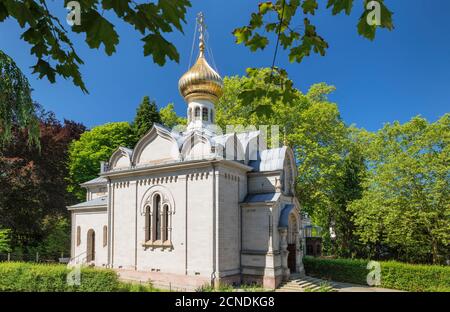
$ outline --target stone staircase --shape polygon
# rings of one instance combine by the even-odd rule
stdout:
[[[290,279],[279,286],[275,291],[278,292],[334,292],[338,291],[339,286],[332,282],[320,279],[307,276],[291,275]]]

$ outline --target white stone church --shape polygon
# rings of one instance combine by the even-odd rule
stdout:
[[[200,51],[196,64],[179,79],[179,91],[187,103],[188,126],[182,131],[171,130],[155,124],[133,149],[121,147],[114,152],[108,163],[102,166],[100,176],[81,185],[87,189],[87,201],[70,207],[72,225],[71,248],[71,264],[81,263],[116,269],[123,278],[151,282],[158,286],[193,289],[205,285],[256,283],[273,289],[293,273],[303,274],[300,206],[295,196],[294,183],[297,172],[293,151],[286,146],[266,150],[265,138],[260,131],[222,134],[214,125],[215,110],[214,105],[222,93],[223,82],[220,76],[207,62],[204,53],[204,33],[203,18],[200,18]]]

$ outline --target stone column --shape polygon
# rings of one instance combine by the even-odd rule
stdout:
[[[298,274],[304,275],[304,268],[302,260],[303,258],[303,249],[302,245],[301,234],[299,233],[297,233],[295,237],[296,251],[296,270]]]
[[[286,228],[281,228],[279,229],[280,237],[280,242],[281,262],[283,274],[283,279],[284,281],[288,280],[290,275],[290,271],[288,267],[288,256],[289,252],[287,249],[288,245],[287,240],[288,229]]]

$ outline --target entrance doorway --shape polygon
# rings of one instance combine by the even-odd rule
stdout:
[[[87,256],[86,260],[88,263],[92,261],[95,261],[95,231],[92,229],[90,229],[87,234],[87,253],[86,251]]]
[[[294,244],[288,244],[287,251],[288,249],[288,268],[289,268],[291,273],[296,272],[296,245]]]

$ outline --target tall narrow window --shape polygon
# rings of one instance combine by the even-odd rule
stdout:
[[[88,263],[95,260],[95,233],[93,229],[89,229],[87,235],[87,239],[86,243],[87,251],[86,249],[87,261]]]
[[[103,226],[103,247],[106,247],[107,245],[107,235],[108,237],[107,230],[107,226],[105,226],[107,225]]]
[[[188,110],[188,121],[189,123],[192,119],[192,110],[191,106]]]
[[[211,110],[210,113],[210,122],[213,123],[214,123],[214,119],[213,110]]]
[[[152,240],[161,240],[161,196],[157,193],[154,197],[153,209],[154,225],[154,239]]]
[[[204,121],[208,121],[208,109],[204,107],[202,110],[202,120]]]
[[[168,232],[169,218],[169,211],[168,205],[164,205],[163,210],[163,241],[167,241],[169,238]]]
[[[145,241],[149,241],[151,238],[151,213],[150,206],[146,206],[145,209]]]
[[[76,239],[76,244],[78,247],[81,243],[81,227],[79,226],[77,226]]]
[[[195,120],[200,119],[200,107],[195,107],[195,119],[197,119]]]

